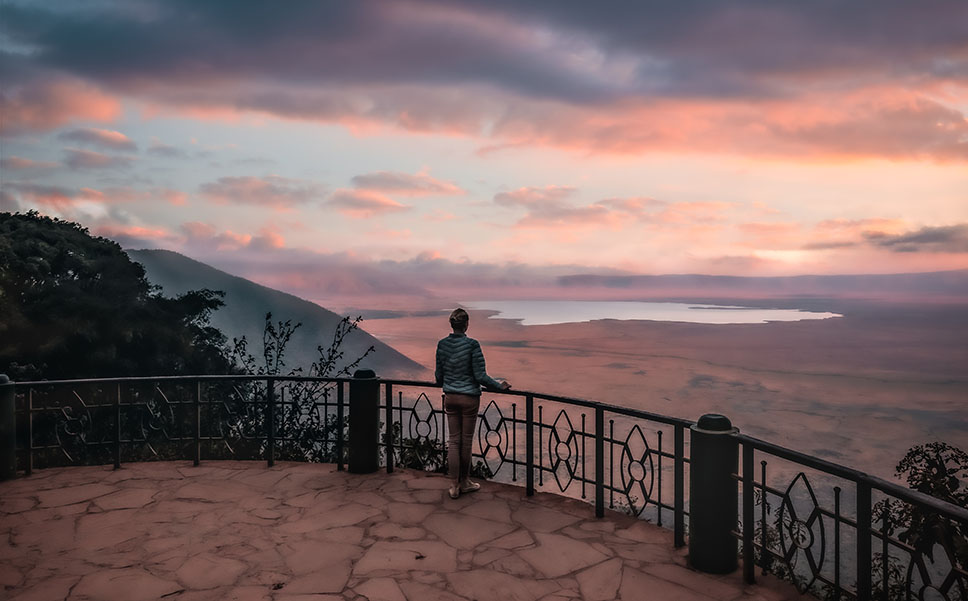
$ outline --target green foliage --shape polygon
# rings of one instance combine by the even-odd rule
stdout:
[[[339,425],[334,407],[337,400],[335,384],[311,381],[286,381],[276,392],[278,401],[274,429],[277,456],[281,459],[317,462],[333,462],[337,459],[336,440],[346,436],[348,418]],[[317,346],[318,358],[305,371],[302,366],[286,370],[286,348],[301,325],[290,320],[273,322],[272,313],[266,313],[264,324],[261,355],[258,359],[249,352],[248,342],[245,338],[233,339],[231,357],[235,368],[246,374],[266,376],[287,376],[340,377],[350,375],[375,348],[371,347],[354,360],[344,364],[343,343],[346,337],[358,328],[362,318],[345,317],[337,324],[329,346]],[[263,413],[242,414],[243,408],[251,406],[251,399],[266,399],[265,381],[254,381],[243,387],[245,394],[236,399],[235,408],[244,417],[242,427],[264,433]]]
[[[391,438],[394,451],[395,464],[404,468],[444,474],[448,469],[448,453],[445,441],[425,437],[404,437],[401,422],[395,422],[391,429]],[[474,478],[489,479],[493,477],[493,473],[485,462],[479,459],[471,465],[470,476]]]
[[[968,525],[896,499],[888,499],[876,503],[873,510],[874,529],[883,531],[885,518],[887,522],[887,533],[912,547],[931,562],[935,562],[935,551],[938,547],[963,569],[968,566]],[[943,441],[913,446],[896,466],[896,476],[904,478],[910,488],[961,507],[968,508],[968,453]],[[888,568],[889,588],[890,599],[904,599],[905,595],[903,578],[900,569]]]
[[[230,364],[224,350],[225,337],[207,322],[212,311],[223,305],[220,292],[208,290],[190,291],[176,298],[164,298],[148,281],[141,265],[131,261],[116,242],[90,235],[86,229],[76,223],[45,217],[34,211],[23,214],[0,213],[0,369],[16,380],[227,372]]]

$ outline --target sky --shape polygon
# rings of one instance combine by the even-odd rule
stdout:
[[[63,2],[2,0],[0,13],[0,211],[32,210],[78,222],[127,248],[167,248],[285,290],[311,289],[314,271],[379,268],[400,274],[400,284],[428,275],[592,273],[774,275],[918,272],[968,268],[968,1],[868,2],[737,0],[718,2],[456,1],[239,3],[234,1],[146,0]]]

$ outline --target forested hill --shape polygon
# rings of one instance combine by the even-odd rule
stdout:
[[[175,252],[163,250],[125,250],[130,257],[144,266],[149,281],[160,286],[166,296],[173,296],[191,290],[203,288],[223,291],[225,306],[212,313],[211,323],[229,338],[245,336],[250,343],[249,352],[257,357],[261,355],[265,313],[272,312],[273,321],[284,320],[303,323],[287,346],[286,359],[287,367],[307,367],[318,358],[317,346],[329,347],[335,328],[342,316],[306,300],[229,274]],[[366,358],[361,366],[375,370],[382,377],[418,376],[425,368],[364,331],[357,330],[347,337],[343,344],[344,358],[348,362],[358,357],[371,345],[377,349]]]

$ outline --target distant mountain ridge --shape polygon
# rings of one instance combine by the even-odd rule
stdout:
[[[704,294],[736,293],[775,296],[818,296],[823,295],[842,296],[927,296],[968,297],[968,270],[946,271],[922,273],[859,275],[816,275],[760,277],[722,276],[690,274],[676,275],[572,275],[557,278],[557,286],[564,288],[597,288],[622,289],[649,294],[689,293]]]
[[[287,368],[301,367],[306,368],[318,359],[317,346],[328,348],[332,340],[335,328],[342,316],[301,298],[234,276],[175,252],[164,250],[125,250],[131,258],[144,266],[150,282],[161,287],[164,295],[173,296],[195,289],[206,288],[225,292],[225,306],[212,314],[211,323],[229,338],[245,336],[249,342],[249,352],[258,358],[261,350],[265,314],[271,311],[273,321],[284,320],[302,323],[290,341],[285,354]],[[360,366],[372,369],[382,377],[411,376],[424,371],[424,367],[361,329],[345,338],[343,347],[345,364],[360,356],[371,344],[375,349]]]

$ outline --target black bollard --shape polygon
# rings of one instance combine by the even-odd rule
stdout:
[[[371,473],[377,471],[379,466],[379,381],[374,371],[367,369],[355,371],[351,382],[349,399],[350,409],[349,416],[348,471],[352,473]]]
[[[738,432],[727,417],[716,414],[705,414],[691,428],[689,545],[689,561],[693,568],[707,573],[724,574],[736,571],[738,564],[738,542],[732,533],[737,527],[737,482],[733,476],[738,467],[738,443],[732,435]]]
[[[14,383],[4,374],[0,374],[0,481],[16,478],[16,440]]]

